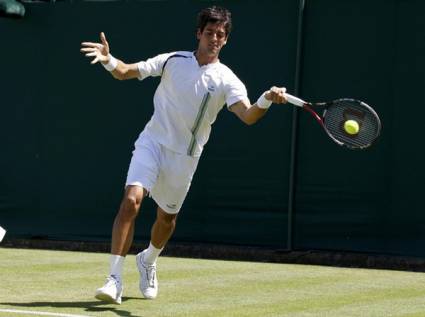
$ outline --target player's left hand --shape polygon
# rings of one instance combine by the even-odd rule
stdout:
[[[107,42],[105,34],[102,31],[100,34],[101,43],[85,42],[81,43],[82,47],[80,51],[85,54],[86,57],[90,57],[94,59],[91,62],[91,64],[94,64],[98,62],[105,64],[109,62],[109,54],[110,52],[109,43]]]
[[[265,93],[265,97],[266,99],[271,101],[276,104],[288,103],[285,95],[286,91],[286,88],[284,87],[278,87],[274,86],[270,88],[270,90]]]

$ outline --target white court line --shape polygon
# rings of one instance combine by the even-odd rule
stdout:
[[[48,312],[32,311],[19,310],[7,309],[0,309],[0,314],[1,312],[12,313],[16,313],[33,315],[46,316],[68,317],[90,317],[92,316],[78,315],[70,314],[52,313]]]

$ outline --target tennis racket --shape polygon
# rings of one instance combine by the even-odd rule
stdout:
[[[372,107],[359,100],[345,98],[327,102],[313,103],[307,102],[299,98],[286,93],[286,97],[289,103],[302,108],[310,113],[323,128],[330,138],[339,145],[352,149],[365,149],[372,145],[379,136],[381,131],[381,122],[379,117]],[[321,108],[323,111],[321,116],[316,112],[316,108]]]

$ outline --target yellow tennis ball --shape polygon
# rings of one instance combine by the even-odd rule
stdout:
[[[348,134],[353,135],[357,134],[359,131],[359,125],[357,121],[353,120],[346,120],[344,124],[344,129]]]

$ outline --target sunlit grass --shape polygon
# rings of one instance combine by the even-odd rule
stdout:
[[[97,301],[93,296],[95,289],[102,285],[108,272],[109,254],[0,248],[0,316],[27,316],[31,315],[1,312],[1,309],[8,309],[94,316],[194,316],[327,316],[332,317],[367,316],[406,316],[413,317],[425,316],[425,274],[421,273],[298,265],[160,257],[158,264],[158,275],[160,283],[159,297],[152,301],[142,299],[138,287],[138,275],[133,254],[127,257],[125,265],[124,283],[125,291],[122,305],[110,305]]]

